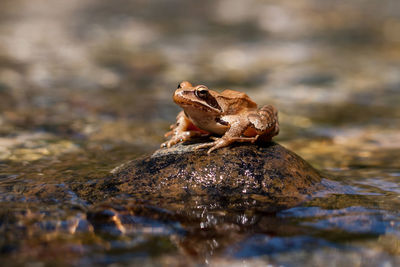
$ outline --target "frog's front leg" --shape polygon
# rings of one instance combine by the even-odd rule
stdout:
[[[167,132],[164,137],[168,137],[171,136],[170,140],[167,141],[161,144],[161,147],[168,147],[168,148],[180,142],[182,142],[187,141],[194,137],[204,135],[204,132],[200,131],[196,126],[194,126],[190,119],[185,115],[183,111],[181,111],[177,116],[177,120],[175,124],[171,126],[171,131]]]
[[[249,125],[250,124],[242,121],[232,122],[231,126],[227,132],[220,138],[215,138],[214,136],[214,141],[209,143],[199,145],[194,148],[197,149],[212,147],[206,152],[209,154],[213,151],[220,148],[228,146],[233,143],[236,142],[250,142],[254,143],[258,138],[258,135],[257,135],[253,137],[242,137],[243,132],[246,130]]]

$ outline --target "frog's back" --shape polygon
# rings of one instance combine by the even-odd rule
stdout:
[[[257,108],[257,104],[253,101],[250,98],[246,93],[241,92],[228,89],[225,89],[221,94],[221,96],[225,98],[230,99],[237,101],[238,104],[240,101],[242,106],[246,106],[248,108]]]

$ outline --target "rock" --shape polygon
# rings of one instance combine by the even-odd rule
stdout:
[[[267,212],[271,212],[297,205],[306,199],[321,186],[321,175],[305,161],[297,155],[274,142],[265,145],[237,144],[230,147],[219,149],[207,155],[206,150],[194,150],[195,144],[180,144],[168,149],[164,148],[157,150],[154,154],[128,162],[114,169],[111,176],[94,184],[92,190],[93,194],[105,193],[105,198],[132,199],[171,211],[200,209],[204,208],[222,210],[251,210]]]

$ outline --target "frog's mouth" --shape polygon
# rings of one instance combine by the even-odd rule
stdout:
[[[197,112],[195,111],[202,113],[211,113],[220,114],[222,111],[218,109],[212,107],[204,103],[200,102],[193,102],[189,103],[185,102],[180,102],[174,101],[186,111],[190,113]]]
[[[212,111],[217,113],[221,113],[222,112],[222,108],[220,107],[218,103],[212,95],[206,95],[208,96],[201,99],[198,99],[193,92],[187,91],[181,91],[175,93],[173,98],[174,102],[183,108],[196,108],[203,111],[208,112]]]

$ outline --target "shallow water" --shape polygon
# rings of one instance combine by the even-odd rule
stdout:
[[[184,1],[98,1],[19,1],[1,1],[0,8],[0,259],[4,266],[23,265],[168,265],[263,266],[267,264],[290,266],[394,266],[400,265],[400,164],[400,16],[400,6],[397,0],[339,1],[255,1],[224,0],[195,3]],[[100,194],[96,197],[85,195],[85,187],[108,175],[110,170],[124,162],[154,151],[163,140],[163,136],[179,110],[171,101],[171,95],[180,80],[188,80],[219,89],[228,88],[246,91],[259,105],[273,103],[280,111],[281,133],[275,140],[303,157],[327,176],[342,193],[320,195],[302,205],[273,214],[260,214],[248,211],[223,210],[213,207],[194,207],[178,217],[170,211],[149,207],[128,195],[110,202]]]

